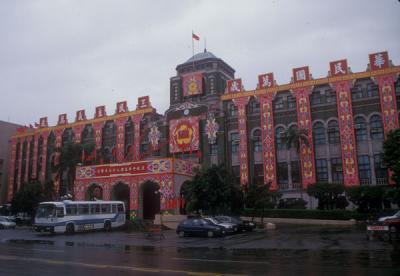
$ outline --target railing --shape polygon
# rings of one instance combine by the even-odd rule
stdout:
[[[289,188],[289,183],[279,183],[278,186],[280,190],[288,190]]]
[[[364,179],[360,179],[360,185],[371,185],[371,180],[368,178]]]
[[[376,185],[388,185],[388,180],[385,176],[384,178],[377,178],[376,181]]]
[[[333,183],[331,184],[335,184],[342,185],[344,184],[343,180],[335,180],[331,182]]]

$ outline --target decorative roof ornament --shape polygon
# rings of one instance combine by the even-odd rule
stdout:
[[[219,130],[219,126],[215,119],[214,115],[213,113],[209,113],[205,127],[205,132],[208,138],[209,145],[210,144],[214,144],[216,143],[217,133]]]

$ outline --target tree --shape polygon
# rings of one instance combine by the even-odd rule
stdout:
[[[235,202],[240,199],[239,197],[238,188],[234,184],[223,165],[218,166],[214,165],[209,168],[202,168],[197,172],[192,181],[187,182],[184,195],[186,203],[186,206],[188,213],[201,213],[211,215],[231,213]]]
[[[33,217],[36,211],[38,204],[42,201],[43,197],[42,191],[42,187],[40,182],[30,182],[23,184],[21,188],[15,193],[13,199],[11,203],[13,213],[17,213],[21,212],[26,213]]]
[[[307,187],[307,193],[312,196],[318,199],[318,209],[322,210],[339,209],[344,209],[348,204],[348,203],[344,195],[343,197],[344,189],[343,185],[338,184],[322,183],[316,183]]]
[[[282,141],[285,144],[287,149],[295,148],[300,160],[301,143],[302,144],[306,144],[304,145],[309,146],[308,133],[307,129],[295,127],[291,127],[283,133]],[[302,173],[301,170],[299,175],[300,179],[300,187],[299,187],[301,198],[303,198],[302,193]],[[293,168],[291,168],[291,173],[293,176]]]
[[[383,144],[383,160],[387,166],[392,172],[392,180],[396,183],[397,189],[400,189],[400,128],[390,131],[387,136]]]
[[[358,206],[358,211],[364,213],[368,213],[378,211],[383,209],[384,205],[384,200],[385,200],[384,196],[386,192],[387,187],[381,186],[358,186],[354,187],[351,187],[346,190],[346,194],[351,202]]]
[[[271,183],[266,184],[262,183],[254,183],[250,185],[247,192],[245,200],[246,204],[246,207],[252,208],[254,209],[253,216],[254,218],[254,213],[260,214],[261,218],[261,223],[263,223],[265,209],[273,208],[275,207],[280,196],[279,192],[271,191],[270,189]]]

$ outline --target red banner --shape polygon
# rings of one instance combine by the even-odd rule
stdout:
[[[117,134],[116,143],[116,161],[119,163],[124,161],[124,155],[125,135],[125,126],[126,118],[122,117],[115,120],[116,128],[117,126],[117,131],[116,136]]]
[[[347,60],[345,59],[343,60],[341,60],[330,62],[330,68],[331,76],[335,77],[337,76],[346,75],[348,72]]]
[[[264,183],[271,183],[270,190],[277,190],[277,184],[275,160],[274,121],[273,123],[273,109],[272,104],[273,98],[273,94],[269,93],[260,97],[261,115],[262,142],[263,165],[264,169]]]
[[[58,119],[58,123],[56,124],[60,125],[63,125],[68,124],[67,115],[68,114],[60,114]]]
[[[233,80],[227,80],[227,91],[228,93],[232,93],[241,92],[242,90],[242,80],[240,79],[235,79]]]
[[[388,132],[399,127],[398,112],[398,108],[396,102],[396,97],[394,84],[396,78],[392,75],[388,75],[384,76],[377,77],[378,81],[380,94],[380,102],[381,106],[382,118],[384,129],[385,137]]]
[[[385,52],[381,52],[372,54],[369,55],[370,65],[371,67],[371,71],[383,69],[389,67],[389,60],[388,53],[386,50]]]
[[[274,86],[274,78],[273,73],[266,73],[268,74],[263,74],[258,76],[258,86],[260,89],[265,88],[269,88],[273,86]]]
[[[234,104],[238,107],[238,120],[239,142],[239,151],[240,173],[240,185],[248,185],[248,160],[247,137],[247,123],[246,110],[246,106],[248,102],[248,97],[242,97],[233,100]]]
[[[293,70],[293,74],[294,82],[297,82],[306,81],[310,80],[309,67],[307,66],[303,66],[305,67],[295,68]]]
[[[171,153],[184,152],[197,151],[199,148],[199,119],[198,115],[193,117],[189,117],[180,119],[170,120],[170,142],[169,147]]]
[[[97,118],[101,118],[105,116],[106,116],[105,106],[104,105],[102,106],[98,106],[96,107],[95,116],[96,120]]]
[[[190,97],[196,95],[202,94],[203,88],[202,81],[203,83],[203,73],[192,73],[194,74],[190,74],[182,76],[182,80],[183,94],[184,97]]]

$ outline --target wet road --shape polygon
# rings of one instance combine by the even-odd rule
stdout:
[[[278,229],[265,233],[248,233],[216,239],[198,238],[178,238],[173,231],[166,231],[165,239],[160,241],[157,237],[147,240],[143,233],[126,233],[122,232],[104,233],[100,232],[79,234],[72,236],[59,235],[55,236],[39,235],[28,230],[0,230],[0,275],[204,275],[339,275],[393,275],[400,274],[400,248],[397,244],[378,241],[366,241],[364,231],[352,228],[300,227],[278,226]]]

